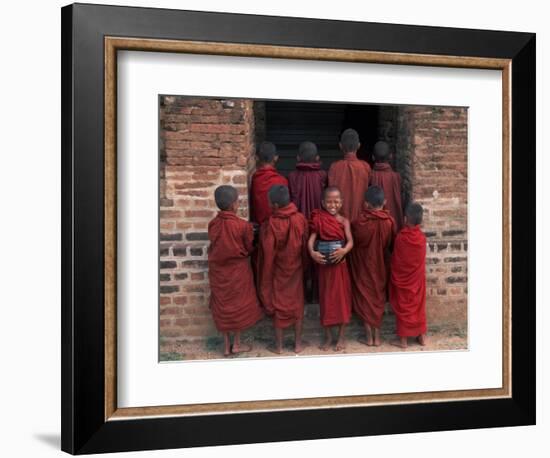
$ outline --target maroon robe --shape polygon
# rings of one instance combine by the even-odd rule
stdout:
[[[351,226],[354,242],[354,246],[350,258],[350,268],[352,276],[353,300],[353,309],[358,316],[369,325],[377,328],[381,326],[386,300],[386,291],[388,278],[389,250],[393,239],[395,222],[387,210],[376,210],[364,209],[359,218],[352,222]]]
[[[290,196],[291,200],[297,207],[300,212],[309,220],[311,213],[314,209],[321,208],[321,204],[323,191],[327,184],[327,172],[321,169],[321,163],[315,162],[313,163],[297,163],[296,167],[296,171],[291,172],[288,177]]]
[[[336,161],[331,166],[328,173],[328,182],[329,186],[335,186],[340,189],[343,199],[343,203],[341,211],[342,215],[352,221],[357,218],[362,211],[365,193],[368,188],[371,169],[368,163],[357,158],[355,153],[346,153],[343,160]]]
[[[288,180],[277,172],[274,166],[270,165],[266,165],[256,170],[252,177],[250,191],[250,203],[251,221],[261,224],[268,219],[271,214],[271,208],[268,197],[269,189],[274,185],[278,184],[288,186]]]
[[[396,237],[391,262],[390,295],[390,299],[396,318],[396,334],[401,337],[418,336],[427,332],[425,303],[426,299],[426,275],[425,271],[426,239],[418,224],[417,226],[405,226]]]
[[[211,292],[210,299],[210,307],[216,327],[220,332],[239,331],[254,325],[262,316],[254,284],[253,275],[249,257],[252,251],[253,233],[251,224],[243,220],[233,213],[228,211],[220,211],[216,217],[209,223],[208,232],[210,243],[208,251],[209,280]]]
[[[351,293],[351,287],[348,269],[345,258],[339,264],[319,264],[317,267],[319,282],[320,317],[322,326],[329,326],[345,324],[349,323],[351,316],[351,306],[352,302]],[[310,233],[316,233],[319,240],[331,241],[340,240],[346,241],[344,226],[336,217],[332,215],[324,209],[318,209],[312,211],[310,223]]]
[[[260,234],[257,276],[259,297],[267,313],[273,316],[275,328],[285,328],[302,319],[304,311],[304,298],[303,277],[304,267],[307,263],[307,245],[308,233],[307,220],[291,202],[288,206],[276,210],[261,227]]]
[[[395,222],[396,226],[396,232],[400,231],[403,225],[403,215],[401,191],[402,191],[402,180],[400,174],[392,170],[391,164],[386,163],[376,163],[370,175],[370,185],[375,185],[381,187],[385,195],[386,203],[385,208],[389,211]]]

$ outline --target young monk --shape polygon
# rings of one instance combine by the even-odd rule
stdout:
[[[383,141],[378,141],[374,147],[374,155],[375,163],[370,176],[370,184],[381,187],[384,193],[386,201],[385,207],[393,218],[395,222],[396,233],[400,230],[403,224],[403,220],[402,197],[401,193],[402,189],[402,180],[400,174],[394,171],[389,163],[390,155],[390,149],[388,144]]]
[[[419,344],[423,346],[427,344],[426,333],[427,329],[425,304],[426,296],[426,278],[425,273],[426,239],[420,228],[423,215],[423,207],[417,203],[412,203],[407,206],[404,221],[405,225],[396,237],[391,262],[390,299],[396,318],[396,332],[399,338],[394,344],[404,349],[408,347],[407,337],[416,337]]]
[[[321,169],[321,165],[317,147],[313,142],[307,141],[300,144],[297,159],[296,170],[290,173],[288,177],[290,196],[291,200],[305,217],[309,220],[312,210],[321,208],[321,203],[323,191],[327,184],[327,172]]]
[[[308,226],[305,218],[290,201],[288,187],[281,185],[275,185],[270,188],[268,195],[272,210],[272,214],[269,218],[260,228],[260,234],[257,279],[260,299],[268,315],[272,315],[275,332],[275,345],[267,349],[277,354],[281,354],[283,350],[283,329],[293,325],[295,332],[295,353],[300,353],[303,349],[303,344],[301,338],[304,309],[304,298],[303,277],[304,267],[307,262],[307,250]]]
[[[250,201],[251,221],[260,224],[267,220],[271,214],[271,207],[268,200],[268,192],[271,187],[277,184],[288,186],[288,180],[278,173],[275,167],[278,157],[275,145],[270,142],[262,142],[257,152],[257,168],[251,179],[250,194]]]
[[[342,194],[343,203],[341,213],[345,217],[350,221],[355,220],[359,215],[363,207],[363,197],[368,187],[371,169],[368,163],[357,158],[357,151],[360,147],[359,134],[353,129],[346,129],[341,136],[339,146],[343,154],[343,159],[335,162],[331,165],[328,175],[328,185],[339,188]]]
[[[394,222],[389,212],[383,209],[385,202],[384,192],[379,186],[370,186],[365,195],[365,202],[363,211],[357,219],[352,222],[351,226],[355,247],[350,256],[350,265],[353,283],[353,309],[363,322],[365,329],[365,337],[361,337],[359,341],[369,346],[381,346],[380,331],[386,300],[389,258],[389,250],[393,240],[394,230]]]
[[[321,169],[321,165],[317,147],[313,142],[307,141],[300,144],[297,159],[296,170],[288,175],[290,196],[291,200],[305,217],[309,219],[312,211],[321,207],[322,196],[324,188],[327,186],[327,172]],[[305,283],[306,295],[308,302],[318,302],[318,276],[316,272],[316,267],[312,262],[306,271],[304,279]]]
[[[241,331],[255,324],[262,316],[254,285],[253,274],[249,258],[252,251],[253,234],[252,225],[237,216],[238,202],[238,191],[231,186],[224,185],[219,187],[215,190],[215,198],[216,204],[220,210],[217,216],[209,223],[208,232],[210,243],[208,254],[209,279],[211,292],[210,301],[210,307],[216,327],[224,336],[224,356],[250,351],[252,346],[241,343],[240,338]],[[233,345],[230,341],[230,333],[234,334]]]
[[[310,236],[308,242],[308,251],[313,259],[318,265],[320,313],[321,323],[325,331],[325,339],[319,348],[324,351],[328,350],[332,345],[333,339],[331,327],[338,326],[338,335],[335,350],[340,351],[345,349],[345,326],[349,323],[351,316],[351,288],[348,268],[345,257],[353,247],[353,241],[349,221],[339,214],[342,204],[341,194],[338,188],[330,187],[325,189],[322,202],[323,209],[313,209],[310,222]],[[339,248],[331,249],[329,254],[324,254],[323,242],[337,242]]]

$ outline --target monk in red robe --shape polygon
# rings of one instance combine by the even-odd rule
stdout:
[[[243,220],[236,215],[238,207],[238,191],[231,186],[220,186],[215,191],[215,200],[220,212],[208,225],[208,235],[210,242],[208,253],[209,279],[211,292],[210,301],[210,307],[216,327],[224,336],[224,356],[250,351],[252,346],[241,343],[240,338],[241,331],[253,325],[263,316],[256,293],[251,265],[249,257],[253,249],[253,225]],[[230,332],[235,334],[232,346],[230,340]]]
[[[297,159],[296,170],[290,173],[288,177],[290,196],[291,200],[305,217],[309,219],[312,211],[321,208],[322,195],[324,189],[327,185],[327,172],[321,169],[321,165],[317,147],[313,142],[307,141],[300,144]]]
[[[420,204],[412,203],[407,207],[405,217],[405,226],[396,237],[391,262],[390,295],[390,301],[396,316],[396,332],[400,339],[393,343],[402,348],[407,348],[407,337],[415,337],[422,347],[427,344],[426,335],[427,330],[425,305],[426,299],[426,278],[425,269],[426,247],[426,238],[420,228],[423,214],[423,210]]]
[[[386,301],[386,294],[388,277],[389,251],[393,240],[395,223],[389,212],[383,209],[385,201],[383,190],[377,186],[370,186],[366,194],[364,209],[358,218],[352,222],[352,231],[355,247],[350,256],[350,265],[353,283],[353,309],[363,322],[365,327],[365,338],[361,337],[359,341],[369,346],[381,346],[380,332]]]
[[[283,329],[294,325],[295,335],[295,352],[300,353],[304,347],[301,338],[304,309],[304,298],[303,277],[304,267],[307,262],[307,252],[308,224],[305,218],[290,201],[288,187],[281,185],[275,185],[270,189],[268,194],[273,211],[272,216],[260,227],[260,234],[257,279],[259,296],[267,314],[272,316],[275,330],[275,346],[268,349],[274,353],[282,354]]]
[[[363,207],[364,194],[368,188],[371,169],[368,163],[357,158],[357,151],[360,146],[358,133],[353,129],[346,129],[341,136],[339,146],[344,155],[343,159],[335,162],[331,166],[328,173],[328,184],[340,189],[343,201],[341,213],[345,217],[350,221],[355,220],[361,212]]]
[[[269,142],[262,142],[258,150],[257,155],[258,164],[256,170],[251,179],[250,194],[250,203],[251,221],[256,223],[261,224],[268,219],[272,212],[268,197],[268,192],[271,187],[278,184],[288,186],[288,182],[286,178],[278,173],[275,167],[278,157],[275,145]]]
[[[326,351],[332,346],[333,336],[330,328],[337,325],[339,328],[335,351],[345,350],[345,327],[351,319],[351,287],[348,269],[345,258],[354,246],[349,221],[338,213],[343,205],[339,189],[329,186],[324,193],[323,202],[323,209],[314,209],[311,215],[310,226],[310,236],[308,242],[308,250],[313,260],[318,264],[320,313],[321,323],[325,331],[325,340],[320,349]],[[331,249],[329,254],[322,248],[322,242],[336,242],[339,248]]]
[[[390,157],[390,149],[388,144],[383,141],[378,141],[374,147],[374,153],[375,163],[370,176],[370,185],[379,186],[383,190],[386,200],[385,207],[393,218],[395,222],[395,226],[396,232],[400,231],[403,225],[402,192],[402,180],[400,174],[394,171],[388,162]]]
[[[305,217],[309,219],[312,211],[321,208],[322,194],[327,185],[327,172],[321,169],[321,165],[317,147],[313,142],[307,141],[300,144],[297,159],[296,170],[288,175],[290,196],[291,200]],[[305,281],[306,297],[309,302],[318,302],[318,278],[315,265],[312,262],[305,273]]]

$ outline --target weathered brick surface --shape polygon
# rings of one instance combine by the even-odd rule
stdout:
[[[213,198],[214,189],[221,184],[232,184],[241,194],[240,216],[247,218],[248,214],[247,192],[250,176],[255,166],[254,155],[255,143],[263,138],[264,103],[253,104],[250,100],[217,100],[167,96],[161,102],[160,237],[160,333],[162,342],[193,341],[216,335],[208,306],[209,292],[207,269],[207,225],[217,212]],[[379,138],[389,141],[397,152],[392,163],[403,176],[405,198],[419,201],[425,208],[424,230],[428,238],[427,261],[427,310],[430,329],[449,328],[465,332],[467,304],[467,110],[458,108],[414,107],[380,107]],[[319,334],[318,306],[308,306],[305,334]],[[264,320],[256,326],[258,331],[270,336],[272,332],[270,320]],[[354,320],[354,327],[361,325]]]
[[[215,188],[222,184],[231,184],[237,188],[241,196],[240,217],[248,217],[248,175],[254,164],[254,119],[252,102],[248,100],[226,100],[200,99],[165,95],[161,100],[160,115],[160,144],[161,148],[160,191],[160,333],[163,342],[193,340],[216,334],[208,306],[209,292],[207,269],[207,225],[217,212],[213,196]]]
[[[419,107],[400,107],[397,113],[397,129],[398,147],[402,147],[400,158],[402,171],[404,165],[409,168],[406,173],[412,199],[422,204],[425,210],[423,228],[428,238],[427,263],[427,310],[429,323],[436,327],[453,327],[465,331],[467,320],[467,108]]]

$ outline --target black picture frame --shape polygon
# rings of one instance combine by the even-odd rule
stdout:
[[[248,443],[526,425],[535,424],[536,315],[535,310],[535,101],[535,34],[525,33],[310,19],[79,4],[62,7],[62,375],[62,451],[78,454]],[[105,421],[104,226],[104,36],[111,36],[377,51],[386,52],[512,59],[512,113],[512,269],[512,398],[494,399],[269,412],[168,417]]]

